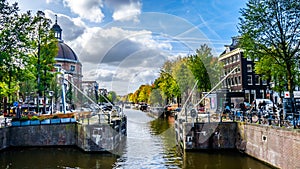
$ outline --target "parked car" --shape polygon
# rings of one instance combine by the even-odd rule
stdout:
[[[265,106],[266,110],[272,110],[273,107],[273,105],[276,110],[277,108],[276,104],[275,104],[269,99],[255,99],[253,102],[253,103],[255,107],[255,109],[259,109],[258,108],[259,103],[265,103]]]

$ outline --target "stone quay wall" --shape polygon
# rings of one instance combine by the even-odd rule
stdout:
[[[245,153],[253,157],[270,164],[277,167],[284,169],[296,169],[300,168],[300,130],[279,128],[280,127],[264,126],[252,124],[244,124],[240,123],[238,126],[238,132],[236,132],[240,134],[242,140],[245,145]]]
[[[60,124],[46,125],[28,126],[18,127],[14,127],[6,128],[10,130],[9,131],[8,135],[9,141],[9,147],[30,146],[67,146],[65,145],[71,146],[75,146],[76,142],[76,126],[73,122],[69,124]]]
[[[300,168],[300,130],[282,128],[270,126],[266,126],[255,124],[251,124],[240,122],[207,123],[187,123],[180,119],[175,121],[176,139],[179,146],[183,151],[188,151],[195,150],[199,151],[204,150],[213,150],[217,151],[223,149],[236,149],[249,155],[259,160],[267,163],[275,167],[285,169]]]
[[[10,147],[37,147],[41,146],[45,147],[50,146],[76,146],[84,151],[89,152],[104,152],[108,151],[113,152],[120,144],[124,140],[123,136],[127,135],[126,134],[126,117],[125,121],[117,120],[111,124],[85,125],[78,123],[59,124],[43,125],[26,126],[18,127],[14,127],[0,128],[0,151]]]

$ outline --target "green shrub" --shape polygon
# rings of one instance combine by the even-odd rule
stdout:
[[[37,116],[33,116],[32,115],[31,120],[39,120],[39,117]]]
[[[22,116],[20,119],[20,121],[24,121],[29,120],[29,117],[27,116]]]

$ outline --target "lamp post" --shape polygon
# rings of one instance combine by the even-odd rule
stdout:
[[[53,94],[54,92],[53,91],[49,91],[50,101],[51,102],[50,105],[51,103],[50,111],[51,116],[53,113]]]
[[[61,81],[62,85],[62,110],[65,115],[66,111],[66,99],[65,96],[66,98],[65,93],[65,76],[64,78],[65,74],[65,72],[66,71],[62,70],[62,83]]]

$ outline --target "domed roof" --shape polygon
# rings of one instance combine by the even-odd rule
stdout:
[[[55,60],[60,61],[77,62],[79,62],[78,58],[74,51],[67,45],[64,43],[60,41],[58,44],[59,49],[58,54],[55,59]]]

